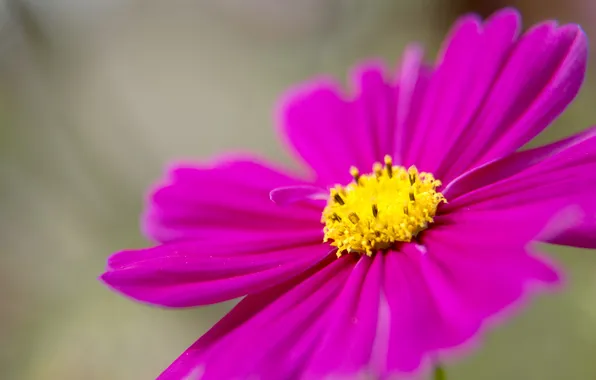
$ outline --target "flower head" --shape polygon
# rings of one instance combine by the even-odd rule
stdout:
[[[329,241],[332,246],[337,247],[338,257],[345,253],[365,253],[370,257],[376,252],[389,249],[399,242],[409,242],[414,238],[432,222],[438,205],[446,200],[441,193],[435,190],[442,184],[429,173],[419,173],[415,167],[405,168],[393,165],[391,157],[387,155],[384,160],[384,166],[379,163],[373,164],[373,174],[361,175],[357,168],[353,167],[350,171],[355,181],[344,186],[337,185],[331,189],[327,203],[322,214],[322,221],[325,225],[324,232],[324,242]]]
[[[487,321],[520,300],[532,284],[556,284],[559,278],[553,268],[537,255],[536,241],[595,248],[596,204],[592,189],[596,183],[596,128],[535,149],[519,150],[561,113],[579,91],[586,65],[587,41],[579,26],[544,22],[521,34],[518,12],[506,8],[483,22],[475,16],[464,16],[455,25],[435,65],[425,64],[420,47],[407,47],[395,79],[389,79],[385,69],[376,63],[360,66],[354,74],[355,92],[348,96],[330,79],[318,79],[293,91],[283,100],[280,115],[281,131],[299,157],[313,171],[309,179],[290,175],[252,158],[223,160],[208,166],[176,166],[169,171],[166,182],[152,192],[144,219],[144,231],[159,244],[151,248],[118,252],[110,257],[103,281],[112,288],[139,301],[169,307],[193,307],[244,297],[239,304],[167,369],[159,379],[181,379],[194,372],[206,379],[245,378],[320,378],[371,374],[376,377],[418,371],[433,357],[440,357],[470,341]]]

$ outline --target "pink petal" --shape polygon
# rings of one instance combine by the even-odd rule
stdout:
[[[386,256],[383,277],[383,285],[384,301],[388,310],[389,319],[387,339],[385,344],[386,350],[378,353],[384,355],[380,361],[380,367],[383,373],[387,375],[397,372],[407,373],[415,371],[421,366],[428,351],[436,346],[435,340],[441,338],[442,328],[442,320],[434,306],[418,269],[409,258],[398,252],[392,252]]]
[[[488,247],[485,243],[490,236],[490,229],[469,245],[467,238],[472,231],[465,226],[441,226],[425,236],[424,251],[409,243],[402,251],[376,255],[373,260],[362,256],[354,266],[353,256],[345,256],[322,267],[311,269],[301,277],[262,293],[250,296],[194,345],[165,372],[160,379],[176,379],[199,367],[204,379],[260,377],[265,379],[288,378],[322,378],[328,376],[338,378],[366,375],[385,377],[416,371],[434,355],[447,352],[469,341],[485,323],[519,300],[528,284],[535,282],[554,283],[559,278],[549,266],[529,255],[516,241],[512,244],[506,241]],[[388,318],[380,315],[386,307]]]
[[[582,31],[575,24],[558,28],[552,23],[544,23],[531,29],[516,42],[520,26],[519,15],[514,10],[504,10],[493,15],[483,26],[478,19],[472,16],[462,18],[454,28],[426,92],[420,109],[422,114],[412,129],[416,131],[404,158],[407,165],[414,164],[423,170],[432,172],[445,183],[472,167],[516,151],[547,126],[574,98],[583,80],[586,63],[586,40]]]
[[[323,208],[329,196],[329,192],[319,187],[304,185],[302,186],[294,186],[282,187],[274,189],[270,192],[270,199],[275,203],[281,206],[285,206],[300,202],[311,202],[315,204],[322,201],[321,207]]]
[[[261,251],[259,246],[237,239],[229,239],[224,242],[187,242],[167,244],[144,250],[126,251],[116,254],[110,259],[108,271],[102,275],[102,280],[112,288],[130,297],[143,302],[170,307],[185,307],[211,304],[239,297],[271,287],[303,272],[330,255],[331,247],[325,244],[318,244]]]
[[[378,333],[376,325],[383,265],[383,254],[374,258],[362,257],[356,263],[355,256],[345,256],[326,265],[311,269],[311,273],[262,293],[249,296],[210,331],[196,343],[162,375],[161,380],[180,378],[194,369],[200,368],[203,379],[246,378],[252,375],[262,379],[346,377],[352,378],[358,374],[370,373],[370,364],[373,343]]]
[[[272,236],[293,231],[321,231],[320,216],[321,206],[299,203],[282,208],[270,201],[269,192],[276,187],[291,186],[303,186],[304,182],[290,177],[255,161],[229,161],[221,162],[213,167],[178,166],[169,171],[167,182],[153,191],[150,197],[143,221],[144,229],[148,236],[160,242],[165,242],[194,239],[224,239],[228,236],[251,236],[265,232]]]
[[[338,84],[328,79],[318,79],[291,91],[284,99],[280,107],[279,122],[283,135],[305,163],[312,168],[321,184],[328,185],[350,181],[349,167],[355,166],[364,172],[369,170],[374,162],[382,160],[384,155],[393,153],[393,142],[392,138],[396,105],[396,86],[384,78],[384,68],[376,62],[362,65],[354,70],[353,79],[355,94],[351,97],[345,96]]]
[[[444,52],[440,57],[427,89],[423,97],[420,109],[421,114],[415,125],[411,127],[415,132],[409,142],[408,152],[405,158],[407,165],[416,165],[424,170],[435,171],[440,163],[440,159],[452,144],[444,144],[459,137],[460,131],[466,126],[470,111],[482,98],[477,91],[466,91],[476,85],[481,89],[487,87],[486,81],[491,79],[490,73],[494,66],[498,66],[500,57],[503,53],[502,45],[512,38],[504,37],[502,42],[490,48],[496,62],[491,62],[485,75],[474,75],[474,70],[486,70],[482,65],[476,65],[477,61],[488,58],[481,50],[484,36],[480,20],[475,14],[459,19],[444,43]],[[503,28],[503,32],[515,33],[516,26],[512,28]]]
[[[364,372],[370,370],[369,365],[371,361],[373,345],[378,332],[377,326],[383,264],[383,255],[376,255],[372,260],[365,256],[359,260],[335,302],[328,311],[328,319],[322,336],[313,355],[307,371],[307,378],[321,378],[325,375],[333,374],[340,377]]]
[[[416,371],[434,355],[443,354],[469,341],[485,323],[521,299],[529,283],[556,283],[558,275],[547,265],[526,252],[520,240],[529,241],[526,236],[503,240],[494,234],[494,225],[489,223],[458,223],[437,226],[426,231],[419,246],[406,243],[401,251],[375,255],[373,259],[347,255],[338,260],[332,257],[305,270],[290,280],[249,296],[187,351],[163,373],[160,380],[179,379],[196,369],[203,379],[244,378],[254,376],[265,379],[294,378],[352,377],[362,375],[388,377],[400,373]],[[228,275],[244,266],[238,263],[224,269]],[[249,266],[258,266],[270,260],[267,253],[263,253],[263,261],[253,262]],[[504,228],[501,233],[511,235],[513,231]]]
[[[236,307],[217,323],[168,367],[156,380],[176,380],[187,377],[188,375],[203,372],[205,368],[201,368],[205,351],[219,340],[240,326],[269,305],[272,299],[275,299],[286,292],[290,288],[306,278],[315,271],[313,269],[281,286],[274,287],[258,294],[248,296],[239,303]]]
[[[159,380],[180,379],[199,367],[205,379],[246,378],[253,374],[262,379],[292,378],[304,371],[304,355],[294,356],[294,347],[300,348],[304,336],[308,336],[314,326],[319,328],[323,325],[317,323],[328,303],[333,301],[349,275],[354,261],[350,256],[320,265],[294,280],[261,293],[248,296],[223,319],[193,345],[158,378]],[[316,341],[311,341],[309,355],[316,347]]]
[[[395,119],[397,103],[397,86],[385,76],[387,71],[382,61],[361,64],[352,70],[351,78],[355,93],[351,102],[351,106],[355,120],[353,129],[347,133],[353,133],[357,151],[355,154],[360,156],[358,162],[352,163],[363,171],[371,170],[371,165],[376,161],[380,161],[387,154],[393,153],[393,138],[395,127]]]
[[[384,298],[389,310],[389,331],[384,352],[385,375],[417,371],[433,357],[439,355],[443,356],[470,344],[472,339],[487,322],[495,322],[497,316],[517,305],[532,284],[552,284],[558,281],[557,273],[546,263],[529,254],[517,241],[498,240],[493,237],[490,227],[480,231],[477,224],[441,226],[430,229],[424,234],[423,245],[407,244],[402,247],[401,252],[393,252],[386,255],[384,269]]]
[[[444,336],[449,338],[438,342],[438,349],[450,348],[463,343],[473,336],[486,321],[494,320],[494,316],[508,310],[519,302],[531,284],[557,284],[559,277],[553,268],[530,253],[529,246],[518,245],[515,239],[499,241],[493,238],[489,227],[482,235],[476,226],[458,224],[429,230],[424,239],[426,254],[420,255],[410,254],[410,257],[416,260],[437,308],[444,322]]]
[[[426,114],[420,109],[423,105],[424,96],[432,79],[433,69],[424,65],[424,55],[421,47],[417,45],[410,45],[404,51],[400,69],[398,73],[398,85],[396,124],[394,134],[394,160],[397,164],[408,165],[404,160],[405,157],[409,157],[409,154],[412,142],[419,131],[414,128],[418,125],[418,120]]]
[[[316,172],[322,184],[343,183],[349,181],[348,168],[354,165],[364,172],[385,154],[392,154],[396,162],[405,166],[416,165],[422,170],[432,172],[445,183],[473,167],[516,151],[540,132],[561,113],[577,94],[585,74],[587,45],[585,36],[576,24],[557,27],[552,21],[535,26],[520,38],[521,21],[516,10],[506,9],[496,13],[483,24],[476,16],[461,17],[447,40],[434,72],[423,65],[421,49],[413,46],[406,49],[396,84],[384,78],[382,66],[377,64],[362,65],[354,75],[357,91],[353,99],[342,96],[340,86],[329,80],[319,80],[294,91],[286,100],[282,108],[280,123],[286,136],[301,157]]]
[[[565,140],[531,150],[523,151],[489,163],[463,175],[447,186],[444,193],[449,203],[440,209],[441,215],[454,214],[449,217],[453,219],[473,213],[490,213],[502,215],[507,224],[515,224],[524,229],[541,228],[564,210],[575,205],[584,215],[569,222],[568,226],[556,236],[550,236],[549,241],[562,244],[590,248],[596,247],[596,237],[593,232],[596,228],[596,200],[593,195],[593,189],[596,184],[596,178],[591,174],[596,172],[596,128],[592,128]]]
[[[587,37],[578,25],[565,25],[557,28],[552,24],[546,23],[532,28],[517,45],[493,90],[491,98],[487,100],[486,110],[490,110],[480,122],[491,120],[494,124],[500,120],[494,110],[510,110],[506,115],[501,114],[502,121],[514,121],[503,125],[507,127],[489,136],[497,139],[497,144],[492,144],[491,149],[483,153],[479,161],[484,162],[511,153],[531,140],[553,121],[570,103],[578,93],[585,75],[587,60]],[[536,47],[536,39],[545,45]],[[546,36],[542,35],[541,30],[549,31]],[[524,107],[523,113],[518,112]],[[520,77],[525,80],[520,82]]]

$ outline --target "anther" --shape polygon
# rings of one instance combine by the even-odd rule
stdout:
[[[411,191],[409,194],[409,198],[412,202],[415,201],[415,197],[413,193]]]
[[[350,169],[350,173],[352,177],[353,177],[356,184],[358,184],[360,178],[360,174],[358,169],[356,167],[352,166]]]
[[[387,154],[384,158],[384,161],[387,172],[388,177],[391,178],[392,178],[392,168],[393,170],[392,164],[392,160],[390,156],[388,155]]]
[[[383,173],[382,163],[376,162],[373,164],[373,171],[375,174],[377,178],[381,177]]]
[[[342,220],[340,216],[336,213],[333,213],[332,216],[333,219],[339,222]]]
[[[378,206],[375,204],[373,204],[372,207],[372,213],[375,218],[378,216]]]
[[[356,213],[350,213],[348,216],[349,220],[354,224],[357,224],[360,220],[360,219]]]
[[[341,196],[337,193],[335,194],[334,195],[334,200],[341,205],[344,205],[345,203]]]

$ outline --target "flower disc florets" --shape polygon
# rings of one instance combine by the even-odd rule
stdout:
[[[397,242],[409,242],[432,222],[439,204],[446,201],[442,193],[435,190],[442,184],[432,174],[418,171],[414,166],[407,168],[393,165],[391,157],[385,156],[384,165],[378,162],[373,165],[373,172],[362,176],[354,166],[350,171],[355,181],[345,186],[337,185],[330,190],[330,196],[322,215],[322,221],[325,225],[324,230],[324,241],[331,241],[330,244],[338,248],[338,257],[347,252],[365,253],[370,256],[376,251],[390,248]]]

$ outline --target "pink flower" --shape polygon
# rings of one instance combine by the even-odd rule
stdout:
[[[554,285],[560,279],[552,267],[536,256],[536,241],[592,248],[596,247],[596,202],[593,191],[596,180],[596,129],[592,128],[558,142],[533,149],[519,150],[560,114],[579,91],[586,65],[587,41],[579,26],[546,22],[533,27],[520,37],[520,18],[515,10],[502,10],[483,23],[475,16],[465,16],[456,23],[435,65],[425,64],[419,47],[407,48],[395,80],[388,79],[383,68],[374,62],[360,66],[353,75],[355,93],[347,97],[331,79],[318,79],[293,91],[283,102],[279,120],[282,134],[314,175],[304,180],[251,158],[222,160],[205,166],[176,166],[169,171],[166,182],[153,191],[144,220],[145,232],[160,244],[152,248],[118,252],[111,257],[102,279],[112,288],[141,302],[168,307],[193,307],[244,297],[239,304],[167,369],[159,379],[181,379],[194,372],[206,379],[251,378],[291,379],[370,374],[380,377],[417,371],[434,358],[470,342],[482,326],[521,298],[532,284]]]

